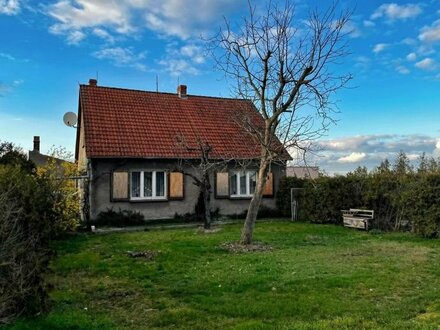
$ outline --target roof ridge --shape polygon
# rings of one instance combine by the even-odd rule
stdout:
[[[104,86],[91,86],[87,84],[80,84],[80,87],[95,88],[116,89],[114,90],[129,91],[142,93],[161,94],[172,95],[176,95],[177,97],[177,93],[167,92],[159,92],[147,90],[143,90],[127,88],[118,87]],[[195,97],[208,98],[221,99],[232,100],[250,102],[252,101],[249,99],[238,98],[228,97],[215,96],[203,95],[191,94],[187,94],[187,96]]]

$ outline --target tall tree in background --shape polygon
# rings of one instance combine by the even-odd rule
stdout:
[[[239,122],[258,142],[261,147],[257,185],[255,192],[250,203],[241,238],[241,244],[251,244],[256,217],[262,198],[263,190],[271,163],[283,157],[284,150],[301,150],[303,155],[311,149],[313,141],[322,136],[333,121],[334,104],[329,98],[352,78],[349,73],[339,73],[334,66],[347,54],[346,38],[351,31],[347,31],[350,15],[348,11],[338,14],[336,4],[331,5],[327,10],[317,9],[311,11],[306,19],[296,17],[295,4],[288,0],[281,6],[271,1],[263,11],[257,10],[249,1],[249,12],[239,28],[235,29],[226,20],[224,26],[213,40],[213,54],[219,69],[223,71],[227,77],[233,80],[235,93],[238,97],[252,100],[264,119],[264,127],[255,127],[248,118],[238,118]],[[280,148],[277,138],[284,147]]]

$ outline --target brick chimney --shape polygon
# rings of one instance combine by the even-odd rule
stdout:
[[[34,136],[33,141],[33,151],[34,151],[39,153],[40,151],[40,137],[38,136]]]
[[[89,85],[92,86],[97,86],[97,80],[95,79],[89,79]]]
[[[178,85],[177,92],[177,93],[180,99],[181,98],[187,98],[187,86],[185,85]]]

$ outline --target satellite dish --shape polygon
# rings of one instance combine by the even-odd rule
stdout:
[[[77,123],[77,115],[75,113],[71,112],[64,113],[63,120],[65,124],[66,125],[70,127],[74,127]]]

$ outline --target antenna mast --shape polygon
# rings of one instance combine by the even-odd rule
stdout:
[[[159,85],[158,76],[156,73],[156,93],[160,92],[159,91]]]

